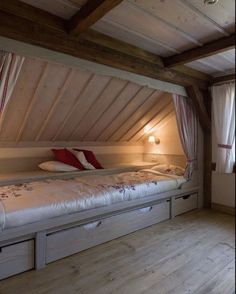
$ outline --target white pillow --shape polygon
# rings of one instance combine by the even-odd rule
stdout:
[[[170,169],[173,170],[174,174],[179,176],[183,176],[185,172],[185,169],[179,166],[171,165],[170,164]]]
[[[47,161],[49,162],[44,162],[40,164],[39,163],[39,168],[41,168],[43,170],[53,172],[63,172],[78,171],[78,169],[77,168],[70,165],[68,165],[58,161]]]
[[[163,173],[167,172],[165,171],[168,170],[169,166],[168,164],[160,164],[155,166],[154,166],[150,169],[156,170],[154,171],[158,171],[162,173]]]
[[[164,174],[170,174],[179,176],[183,176],[185,171],[185,169],[181,168],[183,167],[173,165],[165,164],[159,164],[161,165],[157,165],[151,168],[154,170],[160,172]]]
[[[85,169],[90,170],[95,170],[95,167],[87,161],[87,160],[83,152],[81,151],[75,151],[77,150],[70,149],[70,152],[78,159]]]

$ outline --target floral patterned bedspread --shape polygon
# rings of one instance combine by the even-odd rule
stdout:
[[[143,170],[138,172],[129,172],[118,174],[108,175],[76,177],[69,179],[50,179],[42,181],[37,181],[29,183],[0,187],[0,229],[2,230],[39,221],[41,220],[55,217],[84,210],[108,205],[122,201],[135,199],[160,193],[179,188],[181,184],[186,180],[182,177],[165,175],[152,170]]]

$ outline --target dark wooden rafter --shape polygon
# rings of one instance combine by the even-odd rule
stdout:
[[[8,1],[0,1],[0,35],[20,41],[49,49],[77,57],[127,71],[149,77],[185,86],[193,84],[197,85],[201,88],[207,88],[209,79],[204,81],[202,78],[197,78],[184,72],[164,68],[159,57],[136,47],[117,40],[111,46],[112,38],[104,36],[93,31],[93,35],[96,35],[95,41],[85,36],[79,37],[68,34],[65,28],[62,28],[64,21],[54,15],[52,19],[49,13],[43,14],[43,19],[41,23],[38,16],[30,15],[31,8],[27,5],[22,8],[18,17],[18,7],[13,5],[7,5]],[[106,41],[110,45],[101,44]],[[13,0],[15,4],[20,1]],[[29,14],[27,12],[29,7]]]
[[[83,32],[80,36],[80,40],[81,39],[87,40],[92,42],[106,47],[112,49],[134,56],[152,63],[157,64],[161,67],[165,67],[163,61],[161,57],[155,54],[149,52],[130,44],[124,42],[101,33],[91,29],[88,29],[84,34]],[[197,79],[208,81],[212,78],[208,75],[199,71],[183,65],[184,66],[179,66],[174,70],[177,72],[183,73]]]
[[[61,31],[65,30],[66,23],[67,21],[57,16],[43,10],[30,5],[25,3],[18,0],[0,0],[0,11],[8,13],[28,20],[38,24],[42,24],[45,26],[54,30]]]
[[[213,78],[210,82],[212,85],[220,83],[235,81],[235,73],[233,74],[231,74],[217,77]]]
[[[67,26],[68,26],[69,33],[70,32],[74,34],[79,34],[85,31],[100,19],[111,10],[122,2],[124,0],[89,0],[69,21]]]
[[[154,64],[158,64],[159,66],[164,67],[164,65],[161,57],[130,44],[124,42],[119,40],[103,34],[97,31],[90,29],[89,28],[86,32],[81,34],[80,36],[80,40],[84,40],[95,43],[101,46],[103,46],[110,49],[116,50],[125,54],[129,54],[130,55],[144,60]],[[208,79],[209,81],[209,76]]]
[[[222,38],[204,45],[205,46],[195,48],[173,56],[164,59],[164,65],[167,67],[173,67],[184,64],[203,58],[210,56],[235,48],[235,34],[230,35],[232,36]]]
[[[16,0],[0,0],[0,11],[2,11],[31,21],[38,24],[57,31],[64,33],[67,22],[68,21],[57,16],[51,14],[45,11],[27,4],[23,2]],[[163,62],[161,57],[144,50],[132,45],[113,38],[98,32],[91,29],[88,29],[86,32],[81,34],[79,40],[85,40],[107,47],[111,49],[115,49],[126,54],[127,52],[131,55],[143,59],[152,63],[156,63],[163,66]],[[210,80],[210,76],[203,76],[202,80]],[[193,72],[197,75],[199,74],[198,70]]]

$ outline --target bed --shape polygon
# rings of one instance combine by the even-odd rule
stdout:
[[[169,175],[150,169],[141,169],[139,170],[106,175],[102,174],[70,177],[62,179],[47,179],[26,183],[4,186],[0,187],[0,249],[0,279],[34,268],[41,268],[51,262],[113,239],[168,219],[176,215],[197,207],[197,196],[198,190],[197,186],[185,188],[186,181],[183,176]],[[17,255],[13,263],[12,254]]]
[[[130,172],[108,175],[77,177],[69,179],[50,179],[42,181],[0,187],[0,229],[2,230],[43,220],[68,214],[112,204],[123,201],[127,201],[155,194],[158,194],[172,190],[178,189],[186,181],[182,176],[168,175],[149,169],[145,169],[137,172]]]

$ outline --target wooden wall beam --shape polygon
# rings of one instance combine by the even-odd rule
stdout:
[[[204,130],[204,160],[203,173],[204,177],[203,181],[204,199],[204,207],[207,208],[211,208],[212,202],[212,131],[208,131]],[[204,103],[206,111],[210,118],[211,112],[212,98],[210,90],[208,90],[201,92],[203,98],[204,96]]]
[[[203,130],[204,141],[203,146],[204,159],[203,160],[204,163],[203,168],[203,182],[204,204],[204,208],[211,208],[212,196],[212,138],[211,115],[211,94],[209,89],[203,91],[198,88],[194,86],[191,86],[186,88],[187,93],[189,97],[192,101],[199,117],[199,121]]]
[[[164,63],[166,67],[175,67],[175,66],[184,64],[206,57],[213,55],[235,48],[235,34],[230,35],[232,36],[222,38],[204,45],[205,46],[195,48],[184,52],[164,59]]]
[[[127,49],[128,52],[112,49],[85,39],[68,35],[66,31],[61,30],[57,25],[55,29],[50,26],[39,23],[16,15],[4,12],[0,10],[0,35],[6,37],[34,45],[39,46],[56,51],[91,61],[145,76],[160,80],[165,81],[183,86],[195,85],[203,89],[208,88],[208,81],[201,80],[175,70],[165,68],[158,62],[153,62],[145,60],[140,53],[140,57],[137,56],[138,48],[135,55]]]
[[[192,86],[186,87],[186,89],[188,96],[192,101],[198,114],[200,123],[202,127],[205,132],[211,132],[211,120],[208,113],[206,109],[206,105],[205,104],[203,95],[199,88],[193,85]]]
[[[212,168],[211,164],[212,158],[212,136],[211,132],[204,132],[204,148],[203,146],[204,154],[204,158],[203,177],[204,175],[203,181],[204,201],[204,207],[207,208],[211,208],[212,198]]]
[[[68,23],[68,31],[74,34],[79,34],[85,31],[100,19],[111,10],[122,2],[124,0],[89,0],[70,20]]]

